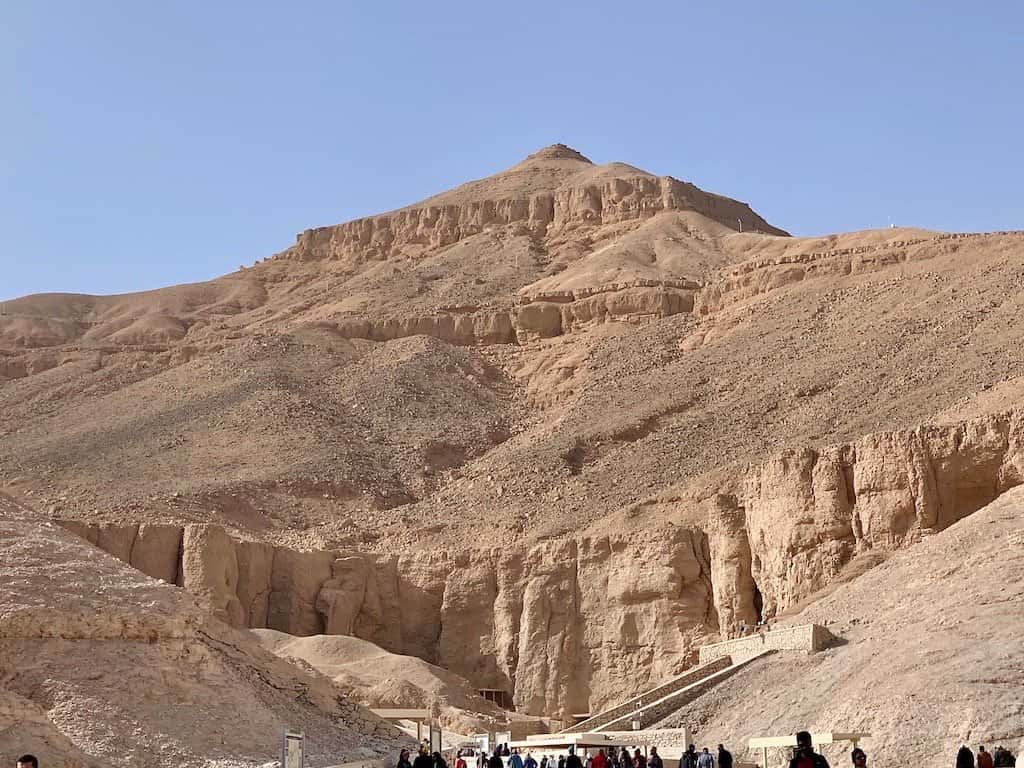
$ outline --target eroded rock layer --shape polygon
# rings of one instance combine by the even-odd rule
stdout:
[[[739,623],[771,618],[833,582],[859,552],[898,550],[965,517],[1024,479],[1024,420],[1017,411],[960,424],[869,435],[851,444],[784,452],[718,489],[698,488],[671,503],[701,521],[694,526],[671,525],[641,535],[589,533],[526,547],[479,547],[459,552],[430,550],[391,555],[362,551],[303,551],[232,538],[217,526],[92,525],[64,522],[67,527],[151,576],[174,582],[205,599],[225,621],[240,627],[265,627],[296,635],[335,634],[359,636],[391,651],[439,663],[481,687],[509,691],[519,711],[569,720],[572,713],[596,710],[684,668],[701,642],[735,633]]]

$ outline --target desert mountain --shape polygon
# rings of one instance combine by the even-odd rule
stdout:
[[[25,520],[22,509],[0,496],[0,571],[4,575],[0,604],[0,751],[8,762],[29,751],[43,764],[73,767],[214,765],[224,768],[262,764],[277,758],[283,728],[301,726],[307,730],[311,761],[320,765],[372,759],[394,751],[405,741],[401,733],[346,697],[326,678],[295,667],[268,653],[252,638],[213,619],[184,591],[151,579],[51,524]]]
[[[850,730],[871,732],[871,752],[880,763],[943,764],[964,744],[1008,747],[1016,753],[1022,738],[1020,692],[1024,654],[1017,640],[1024,628],[1024,489],[1014,489],[974,514],[840,587],[786,621],[828,623],[843,642],[822,654],[772,654],[754,662],[744,675],[730,678],[671,717],[666,725],[684,723],[694,728],[701,743],[742,745],[749,736],[793,732],[805,727],[824,732],[843,722]],[[827,754],[835,766],[849,759],[839,744]]]
[[[59,519],[92,543],[149,574],[185,586],[227,623],[301,635],[346,634],[450,670],[478,687],[505,691],[524,714],[563,719],[601,708],[688,666],[697,647],[755,621],[791,612],[860,569],[961,522],[1024,479],[1024,426],[1020,410],[1024,365],[1024,234],[951,234],[899,228],[806,238],[790,237],[740,202],[620,163],[599,165],[558,144],[539,151],[508,170],[394,212],[303,232],[291,248],[215,281],[121,296],[32,295],[0,306],[0,484],[40,519]]]

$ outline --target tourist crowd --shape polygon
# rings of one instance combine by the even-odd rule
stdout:
[[[976,756],[967,745],[962,745],[957,754],[955,768],[1013,768],[1016,763],[1016,758],[1010,751],[1001,746],[996,746],[992,753],[988,752],[984,746],[980,745]]]
[[[598,749],[597,753],[581,758],[571,746],[565,754],[554,755],[542,754],[538,758],[528,751],[523,754],[516,748],[510,749],[507,744],[498,744],[492,754],[470,749],[468,754],[461,752],[456,756],[454,768],[664,768],[664,763],[656,747],[651,747],[646,755],[640,748]],[[977,756],[965,745],[960,747],[956,757],[955,768],[1014,768],[1017,760],[1010,751],[998,745],[991,754],[984,746],[979,746]],[[693,743],[680,755],[679,768],[733,768],[733,757],[723,744],[717,744],[717,750],[714,754],[705,746],[699,753]],[[797,733],[789,768],[830,768],[826,758],[814,750],[810,733],[803,731]],[[425,744],[411,763],[409,750],[402,750],[396,768],[448,768],[447,762],[439,752],[430,753]],[[867,754],[859,747],[854,747],[850,754],[852,768],[867,768]],[[474,765],[467,764],[467,755],[473,761]]]

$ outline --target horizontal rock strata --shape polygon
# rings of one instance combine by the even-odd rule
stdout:
[[[675,504],[704,507],[701,525],[668,527],[642,535],[582,535],[520,547],[480,548],[450,555],[442,550],[393,555],[355,551],[301,551],[233,539],[216,526],[86,526],[71,522],[64,524],[95,544],[151,576],[180,585],[205,599],[223,619],[237,626],[266,627],[298,635],[324,633],[351,634],[371,641],[390,651],[414,655],[457,672],[481,687],[508,690],[521,712],[563,718],[621,700],[685,668],[701,643],[783,610],[832,582],[858,552],[903,548],[973,512],[1024,479],[1024,422],[1019,411],[958,424],[876,434],[822,450],[790,450],[746,471],[737,484]]]
[[[551,236],[582,226],[594,226],[647,218],[663,211],[695,211],[735,229],[741,221],[745,231],[758,231],[770,234],[785,234],[752,211],[746,203],[705,192],[692,184],[671,178],[639,174],[583,184],[568,183],[554,191],[498,200],[480,200],[461,204],[424,205],[335,225],[306,230],[297,237],[296,244],[277,257],[305,261],[331,259],[358,262],[391,258],[408,248],[443,247],[484,231],[489,227],[518,225],[521,231],[539,237]]]

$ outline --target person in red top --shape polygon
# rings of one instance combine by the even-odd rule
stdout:
[[[591,760],[591,768],[608,768],[608,762],[607,757],[603,748],[601,748],[595,756]]]
[[[976,758],[977,768],[993,768],[993,759],[991,754],[987,752],[984,746],[980,746]]]
[[[789,764],[789,768],[831,768],[824,756],[813,751],[812,741],[810,733],[806,731],[801,731],[796,734],[796,738],[797,744],[794,750],[793,757]]]

